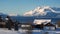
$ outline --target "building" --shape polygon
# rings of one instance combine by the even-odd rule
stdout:
[[[35,19],[33,23],[35,24],[35,28],[42,29],[44,28],[44,25],[52,21],[50,20],[52,19]]]
[[[44,25],[44,30],[55,30],[56,28],[56,26],[50,23],[48,23]]]

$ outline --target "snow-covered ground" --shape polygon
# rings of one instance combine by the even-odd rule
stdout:
[[[20,29],[17,31],[13,30],[15,29],[9,30],[6,28],[0,28],[0,34],[41,34],[39,33],[43,30],[33,30],[31,31]]]
[[[28,32],[28,30],[19,29],[18,31],[15,31],[13,28],[12,30],[9,30],[7,28],[0,28],[0,34],[32,34],[31,32]],[[36,31],[37,32],[37,31]],[[33,33],[34,34],[34,33]]]
[[[60,34],[60,31],[50,31],[38,30],[33,30],[30,32],[28,32],[28,30],[19,29],[19,31],[15,31],[14,29],[10,30],[9,30],[6,28],[0,28],[0,34],[47,34],[45,33],[52,34]]]
[[[12,30],[9,30],[4,28],[0,28],[0,34],[20,34],[20,32]]]

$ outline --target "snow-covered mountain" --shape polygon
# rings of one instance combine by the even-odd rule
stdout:
[[[0,13],[0,16],[4,17],[2,18],[6,18],[7,14],[8,15],[10,16],[12,20],[16,20],[22,23],[27,23],[27,21],[33,22],[35,18],[36,19],[47,18],[48,20],[48,18],[52,19],[56,19],[55,18],[60,20],[59,17],[60,19],[60,12],[59,14],[60,10],[60,7],[53,7],[45,6],[43,7],[38,7],[33,10],[27,12],[22,16],[15,14],[8,14]],[[54,22],[55,22],[55,21],[54,20]]]
[[[43,6],[45,7],[38,7],[33,10],[29,11],[24,14],[24,16],[44,16],[48,14],[49,13],[58,13],[60,12],[56,12],[53,8],[52,10],[52,7],[48,6]]]

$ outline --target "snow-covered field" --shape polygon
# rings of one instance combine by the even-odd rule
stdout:
[[[20,29],[18,30],[20,31],[15,31],[14,29],[10,30],[9,30],[6,28],[0,28],[0,34],[37,34],[37,33],[40,34],[40,32],[42,30],[37,31],[39,30],[34,30],[30,32],[31,31]],[[39,33],[38,33],[38,32],[39,32]]]
[[[28,32],[28,30],[19,29],[18,31],[13,30],[15,29],[9,30],[6,28],[0,28],[0,34],[31,34],[31,32]]]
[[[3,28],[4,29],[0,28],[0,34],[22,34],[20,32],[12,30],[10,30]]]
[[[47,34],[45,33],[52,34],[60,34],[60,31],[49,31],[37,30],[32,30],[32,32],[28,32],[28,30],[19,29],[19,31],[15,31],[14,29],[10,30],[9,30],[5,28],[0,28],[0,34]]]

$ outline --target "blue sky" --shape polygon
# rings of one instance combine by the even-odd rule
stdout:
[[[60,7],[60,0],[0,0],[0,13],[3,12],[1,13],[9,14],[10,13],[22,15],[23,14],[27,11],[33,10],[35,8],[39,6],[47,6],[56,7]]]

